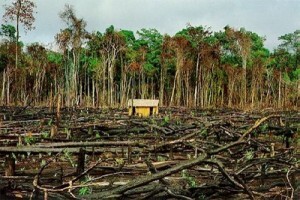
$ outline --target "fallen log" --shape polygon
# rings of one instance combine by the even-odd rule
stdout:
[[[107,198],[107,199],[124,193],[125,192],[150,183],[156,180],[158,180],[170,175],[178,172],[184,169],[189,168],[204,162],[208,155],[204,154],[199,157],[195,159],[183,162],[169,169],[162,171],[158,172],[158,173],[143,177],[138,179],[139,180],[134,180],[123,186],[107,191],[92,194],[86,197],[89,199],[96,199]]]
[[[101,141],[97,142],[67,142],[61,143],[63,142],[57,143],[47,143],[49,144],[42,143],[34,145],[37,147],[44,148],[51,148],[49,147],[55,148],[74,147],[90,147],[109,146],[127,146],[143,147],[147,147],[147,145],[146,144],[142,144],[138,142],[132,141]]]
[[[66,151],[70,153],[73,153],[78,154],[80,148],[55,148],[47,147],[49,148],[37,147],[28,146],[25,146],[21,147],[0,147],[0,153],[6,153],[4,154],[11,153],[30,153],[60,153]],[[120,153],[124,152],[124,149],[120,148],[122,147],[108,148],[91,148],[91,147],[85,149],[86,153],[103,153],[107,152]],[[142,149],[136,148],[132,148],[132,151],[135,152],[142,152]]]
[[[270,115],[266,117],[264,117],[256,121],[255,124],[246,131],[243,134],[239,139],[239,141],[241,141],[253,131],[262,124],[262,123],[271,118],[281,117],[281,115]]]

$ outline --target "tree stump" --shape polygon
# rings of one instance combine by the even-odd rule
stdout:
[[[76,174],[79,175],[83,173],[85,168],[85,150],[82,148],[80,148],[77,161],[77,167]]]
[[[5,176],[14,176],[15,174],[15,159],[11,156],[7,157],[6,156],[5,163]]]

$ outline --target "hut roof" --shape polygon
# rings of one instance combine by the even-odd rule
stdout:
[[[159,100],[149,99],[129,99],[128,101],[128,105],[130,108],[133,104],[134,107],[154,107],[158,106]]]

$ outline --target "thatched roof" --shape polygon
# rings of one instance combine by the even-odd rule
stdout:
[[[129,99],[128,102],[128,107],[131,107],[133,104],[133,107],[154,107],[158,106],[159,100],[149,99],[133,99],[133,102],[132,99]]]

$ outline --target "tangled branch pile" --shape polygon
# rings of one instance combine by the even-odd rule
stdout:
[[[27,115],[12,116],[10,120],[3,120],[1,124],[1,142],[6,141],[6,145],[2,145],[0,152],[4,161],[4,155],[10,152],[17,161],[15,174],[11,176],[2,176],[0,180],[3,192],[26,197],[50,199],[64,199],[68,198],[91,199],[175,199],[222,199],[226,198],[243,199],[269,199],[280,198],[295,199],[299,198],[300,186],[300,173],[299,128],[300,114],[295,112],[259,113],[249,113],[233,110],[188,110],[171,109],[165,110],[165,114],[154,118],[144,119],[127,117],[125,112],[114,110],[109,110],[98,112],[89,110],[63,111],[55,134],[51,137],[45,137],[45,132],[52,133],[55,120],[50,123],[52,113],[45,110],[33,111]],[[14,147],[15,144],[28,138],[29,131],[33,142]],[[0,167],[1,173],[5,169]],[[7,113],[4,109],[3,116]]]

